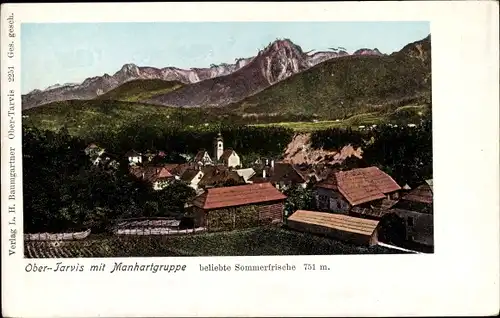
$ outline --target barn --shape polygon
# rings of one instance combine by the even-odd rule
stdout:
[[[269,223],[282,222],[283,214],[283,208],[286,197],[270,183],[261,183],[257,184],[248,184],[236,186],[213,188],[209,188],[202,194],[196,197],[192,202],[192,215],[194,219],[195,226],[200,227],[204,227],[211,231],[220,231],[251,227]]]
[[[358,245],[372,246],[378,244],[377,228],[379,221],[354,217],[346,215],[314,211],[298,210],[287,219],[286,224],[289,228],[308,233],[323,235],[342,241]]]

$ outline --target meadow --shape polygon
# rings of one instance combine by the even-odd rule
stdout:
[[[269,226],[225,232],[194,234],[179,236],[103,236],[95,235],[86,240],[57,243],[47,242],[25,242],[25,257],[30,258],[113,257],[155,257],[178,256],[255,256],[278,255],[334,255],[357,254],[397,254],[402,252],[377,246],[367,247],[353,245],[323,237],[289,230],[282,227]]]
[[[297,132],[311,132],[333,128],[350,128],[355,130],[359,129],[359,126],[365,126],[378,125],[390,123],[397,124],[405,124],[418,123],[421,117],[426,115],[429,110],[427,105],[408,105],[399,107],[394,110],[387,112],[373,112],[358,114],[345,119],[325,120],[295,121],[252,124],[249,126],[264,127],[274,126],[292,129]]]

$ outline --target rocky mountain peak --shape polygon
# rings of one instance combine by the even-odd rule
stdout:
[[[373,49],[363,48],[361,49],[359,49],[354,52],[353,55],[383,55],[377,48]]]
[[[124,64],[120,70],[116,73],[114,74],[116,75],[121,73],[122,74],[138,74],[139,70],[138,66],[132,63],[126,63],[128,64]]]
[[[267,46],[264,50],[260,51],[257,58],[260,62],[262,73],[269,83],[269,84],[273,84],[308,68],[307,55],[302,50],[300,46],[296,45],[288,39],[278,39]]]

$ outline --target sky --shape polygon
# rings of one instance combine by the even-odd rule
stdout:
[[[110,23],[61,23],[21,24],[21,89],[23,94],[35,89],[43,89],[57,83],[80,83],[87,77],[100,76],[107,72],[110,76],[120,69],[123,64],[133,63],[139,66],[150,66],[160,68],[171,66],[182,68],[207,67],[211,64],[233,63],[235,59],[253,56],[271,42],[278,38],[288,38],[305,51],[342,47],[350,53],[360,48],[377,48],[383,53],[391,53],[400,49],[407,44],[425,38],[430,32],[429,22],[408,22],[178,22]]]

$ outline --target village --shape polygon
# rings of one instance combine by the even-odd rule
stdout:
[[[127,164],[130,175],[147,183],[154,191],[159,191],[176,182],[180,182],[192,188],[196,195],[185,203],[185,215],[180,220],[128,222],[121,228],[116,230],[114,234],[145,235],[163,235],[226,231],[272,225],[281,226],[289,230],[317,235],[352,244],[363,246],[379,245],[402,250],[428,253],[433,251],[433,180],[422,180],[421,184],[411,189],[407,184],[399,185],[391,176],[374,166],[349,169],[339,169],[331,166],[298,164],[273,158],[259,158],[249,166],[242,166],[242,160],[235,149],[225,148],[223,136],[219,133],[213,143],[213,153],[201,148],[192,158],[187,156],[187,163],[169,163],[162,159],[167,155],[162,151],[142,153],[132,150],[122,155],[111,154],[93,142],[84,150],[93,164],[117,169],[122,161]],[[314,209],[302,209],[287,205],[287,193],[294,189],[311,191],[313,197]],[[185,226],[186,218],[189,225]]]

